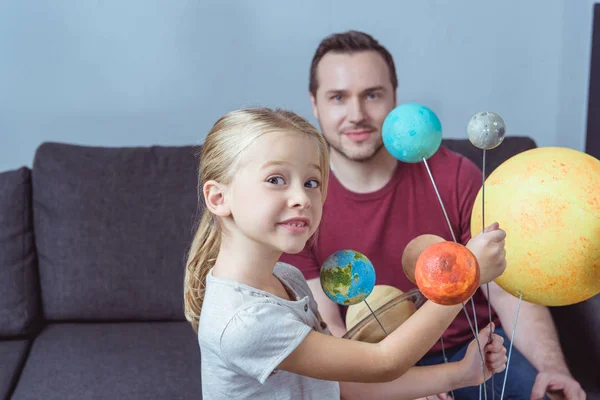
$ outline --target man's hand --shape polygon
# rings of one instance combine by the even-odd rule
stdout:
[[[532,391],[531,400],[542,400],[546,392],[551,399],[572,400],[586,400],[586,395],[579,383],[568,374],[557,371],[549,371],[547,372],[540,372],[537,376]]]

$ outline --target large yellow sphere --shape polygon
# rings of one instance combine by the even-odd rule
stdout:
[[[600,293],[600,160],[574,149],[554,147],[545,147],[525,151],[507,160],[491,173],[485,182],[485,225],[497,221],[506,232],[506,251],[507,269],[495,282],[505,290],[515,296],[522,295],[525,301],[548,306],[560,306],[578,303]],[[471,231],[473,236],[481,232],[482,193],[480,189],[474,205],[471,222]]]

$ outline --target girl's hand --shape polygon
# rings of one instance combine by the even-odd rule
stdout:
[[[490,342],[490,325],[484,329],[480,331],[478,336],[485,362],[485,368],[482,369],[481,356],[477,347],[477,342],[474,338],[470,343],[464,358],[459,362],[463,371],[463,386],[477,386],[490,378],[492,374],[502,372],[506,367],[507,360],[506,349],[503,344],[504,340],[500,335],[492,334],[492,339]],[[485,379],[481,377],[485,370]],[[494,329],[494,324],[491,324],[491,328]]]
[[[485,230],[474,237],[467,243],[466,247],[474,254],[478,261],[480,269],[480,284],[489,283],[501,275],[504,271],[506,267],[505,246],[505,242],[506,232],[499,228],[499,223],[494,223],[485,229]]]
[[[441,394],[433,395],[417,399],[415,400],[452,400],[452,396],[447,393],[439,393]]]

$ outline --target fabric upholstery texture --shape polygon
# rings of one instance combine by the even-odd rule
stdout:
[[[186,252],[193,235],[193,227],[198,211],[196,192],[198,162],[194,147],[103,148],[47,143],[39,147],[34,162],[33,186],[34,194],[34,222],[39,260],[42,302],[46,319],[54,321],[85,320],[183,320],[183,279]]]
[[[0,400],[14,389],[13,399],[201,399],[200,353],[196,335],[183,316],[183,277],[187,251],[201,210],[197,202],[198,146],[113,148],[44,142],[37,150],[32,171],[25,167],[0,174]],[[599,296],[572,306],[551,308],[568,364],[588,393],[588,399],[600,399],[600,334],[600,300]],[[507,136],[501,146],[486,153],[486,172],[487,176],[506,159],[536,146],[532,138]],[[482,152],[465,139],[444,139],[445,146],[466,156],[481,168]]]
[[[4,340],[0,342],[0,399],[6,399],[11,390],[11,389],[17,381],[21,367],[24,364],[29,344],[29,341],[25,340]]]
[[[55,323],[45,328],[33,344],[22,374],[11,400],[40,399],[48,400],[143,399],[201,399],[200,355],[196,335],[188,322],[155,322],[135,323],[107,323]]]
[[[34,243],[31,208],[31,172],[26,166],[15,170],[0,173],[0,337],[23,336],[33,332],[40,318],[39,293],[37,271],[37,258]]]

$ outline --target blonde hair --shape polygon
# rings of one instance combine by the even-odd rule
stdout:
[[[230,183],[243,152],[254,140],[264,134],[277,131],[296,132],[314,138],[320,152],[321,181],[320,185],[323,203],[326,197],[329,172],[329,162],[327,145],[324,139],[313,125],[293,112],[279,109],[274,109],[262,108],[249,108],[233,111],[218,119],[208,134],[200,152],[200,163],[198,189],[199,202],[204,203],[203,186],[206,181],[213,180],[225,184]],[[184,300],[185,316],[197,334],[199,320],[205,292],[206,276],[216,260],[221,242],[221,229],[217,217],[208,210],[204,204],[200,222],[192,242],[187,261],[184,282]]]

